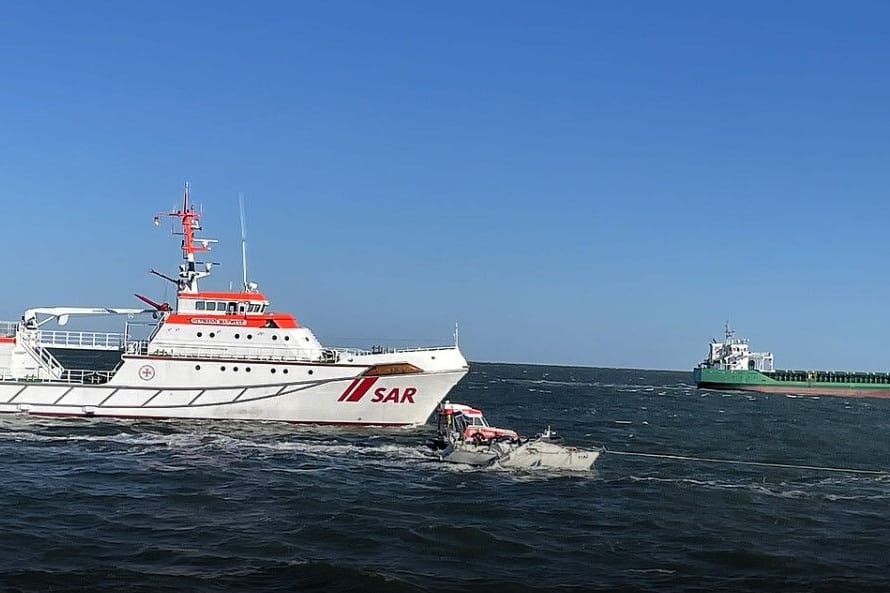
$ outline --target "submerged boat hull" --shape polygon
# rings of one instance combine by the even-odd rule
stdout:
[[[440,455],[440,459],[447,462],[475,466],[488,466],[497,463],[500,467],[525,470],[589,471],[601,452],[562,446],[551,442],[546,439],[537,439],[521,443],[499,442],[479,445],[463,441],[449,445]]]
[[[695,368],[693,374],[693,380],[699,389],[730,390],[801,395],[855,397],[890,398],[890,373],[862,373],[827,371],[776,371],[766,372],[755,370],[731,370],[712,368]]]
[[[590,471],[599,455],[599,451],[582,450],[574,448],[561,446],[544,440],[538,440],[529,442],[512,451],[498,463],[505,467],[521,469],[557,469],[563,471]]]

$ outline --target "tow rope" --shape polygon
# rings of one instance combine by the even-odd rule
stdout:
[[[890,474],[887,470],[869,470],[861,469],[803,465],[751,461],[724,459],[709,458],[669,454],[617,451],[610,450],[604,447],[601,452],[615,455],[619,455],[652,458],[710,463],[717,463],[750,466],[821,471],[857,474],[884,476]]]

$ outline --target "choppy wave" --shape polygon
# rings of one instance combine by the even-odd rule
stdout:
[[[0,456],[4,462],[0,525],[0,583],[9,591],[185,591],[588,591],[889,590],[883,551],[890,478],[777,467],[751,467],[601,455],[595,472],[583,475],[547,474],[441,464],[424,445],[433,430],[344,430],[273,423],[50,419],[0,416]],[[885,443],[890,403],[876,400],[822,399],[696,391],[682,373],[476,364],[450,399],[480,406],[494,422],[530,435],[551,424],[574,446],[628,450],[818,466],[890,469]]]

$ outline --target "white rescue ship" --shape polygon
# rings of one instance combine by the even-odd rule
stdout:
[[[309,328],[301,326],[291,314],[271,312],[269,300],[245,277],[241,291],[199,291],[198,281],[210,275],[212,264],[196,261],[216,241],[198,237],[200,214],[190,203],[187,185],[182,208],[157,215],[155,225],[165,215],[181,226],[183,262],[176,279],[151,271],[177,285],[176,305],[160,304],[136,294],[153,309],[56,307],[29,309],[17,322],[0,322],[0,412],[69,416],[264,420],[343,425],[414,425],[423,424],[469,369],[456,343],[450,346],[409,349],[374,348],[368,351],[323,346]],[[119,315],[127,319],[123,334],[46,329],[49,321],[63,327],[72,316]],[[60,353],[80,350],[111,354],[113,363],[103,368],[73,368],[60,362]],[[146,339],[133,339],[130,334],[140,317],[145,319],[150,329]]]

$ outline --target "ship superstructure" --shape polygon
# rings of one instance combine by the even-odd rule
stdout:
[[[701,367],[728,370],[755,370],[768,372],[773,370],[774,358],[772,352],[750,352],[748,340],[737,338],[727,322],[724,327],[724,341],[713,339],[710,344],[707,358],[701,363]]]
[[[0,412],[58,415],[276,420],[306,423],[396,425],[423,424],[455,384],[465,375],[469,367],[456,344],[433,348],[361,350],[323,346],[310,329],[299,324],[292,314],[274,312],[267,297],[246,276],[239,291],[202,291],[198,282],[211,275],[212,263],[197,260],[216,240],[199,237],[201,213],[191,205],[187,185],[181,208],[156,215],[156,225],[164,217],[172,218],[179,229],[183,259],[176,278],[151,270],[176,285],[176,304],[160,303],[136,294],[150,309],[54,307],[28,309],[18,322],[0,322]],[[46,330],[49,321],[63,327],[72,316],[123,316],[127,321],[123,334]],[[112,353],[113,364],[106,368],[69,368],[52,353],[60,349]],[[146,339],[134,339],[129,328],[142,320],[152,328]]]

